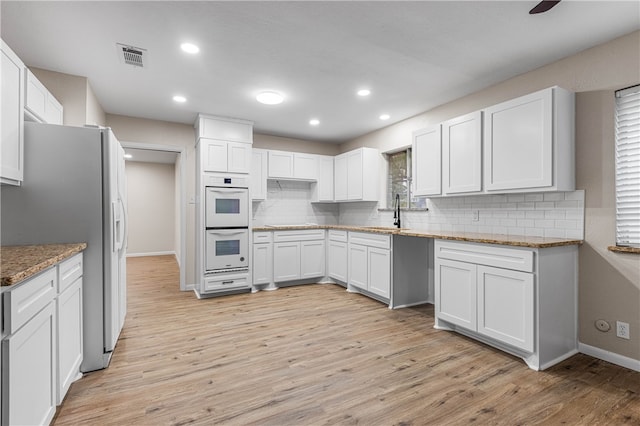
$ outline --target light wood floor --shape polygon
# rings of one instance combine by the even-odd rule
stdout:
[[[333,285],[311,285],[197,301],[193,293],[178,291],[178,269],[172,257],[165,257],[131,258],[128,262],[129,311],[124,329],[109,368],[89,374],[72,386],[54,421],[55,425],[212,424],[235,425],[359,425],[540,424],[568,424],[595,425],[640,424],[640,374],[581,354],[543,372],[533,372],[520,360],[459,335],[433,329],[433,309],[431,305],[391,311],[379,303]]]

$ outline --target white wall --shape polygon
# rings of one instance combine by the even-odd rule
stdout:
[[[176,236],[175,179],[175,164],[164,164],[126,161],[126,166],[129,224],[129,232],[127,254],[132,255],[176,254],[177,241]]]

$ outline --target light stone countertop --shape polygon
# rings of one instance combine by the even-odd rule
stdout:
[[[66,244],[50,244],[15,246],[0,246],[0,286],[11,286],[31,277],[44,270],[86,249],[87,243],[70,243]]]
[[[534,248],[545,248],[570,245],[581,245],[584,241],[572,239],[511,235],[480,233],[416,230],[405,228],[401,228],[378,226],[359,226],[337,225],[281,225],[283,226],[272,225],[272,226],[253,227],[253,232],[267,231],[290,230],[317,229],[332,229],[361,232],[366,232],[404,236],[483,243]]]

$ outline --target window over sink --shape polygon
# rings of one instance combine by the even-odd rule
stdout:
[[[404,209],[411,208],[426,208],[426,199],[422,198],[414,198],[412,191],[412,150],[410,147],[400,151],[386,154],[388,163],[387,188],[387,208],[394,208],[396,194],[400,195],[400,207]]]

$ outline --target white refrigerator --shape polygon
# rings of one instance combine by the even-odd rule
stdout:
[[[87,372],[107,367],[124,323],[126,312],[126,250],[127,228],[126,185],[124,166],[124,151],[110,128],[84,127],[72,127],[25,122],[24,147],[24,181],[21,187],[2,186],[1,190],[0,237],[2,245],[11,245],[86,242],[87,248],[84,253],[83,296],[83,338],[84,358],[80,371]]]

